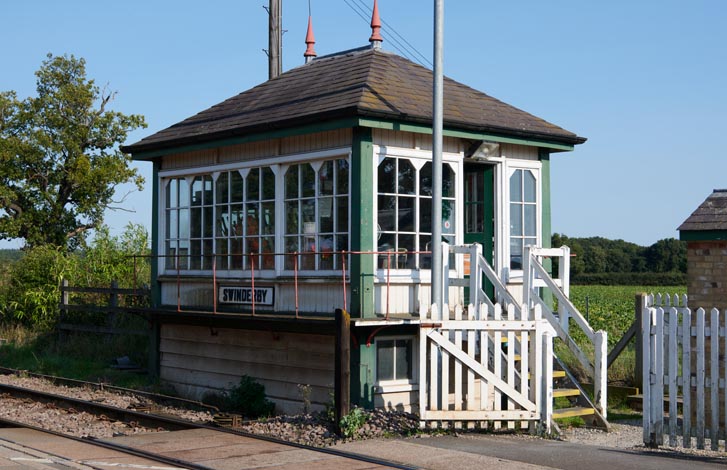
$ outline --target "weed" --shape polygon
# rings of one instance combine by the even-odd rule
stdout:
[[[346,415],[342,417],[339,423],[339,429],[344,438],[351,438],[355,436],[357,432],[366,422],[368,417],[362,408],[355,407]]]
[[[303,403],[303,413],[307,415],[310,411],[311,405],[311,399],[312,387],[307,384],[298,384],[297,387]]]
[[[244,375],[241,379],[239,384],[231,389],[228,395],[228,407],[232,410],[239,413],[248,418],[255,419],[261,417],[266,417],[272,415],[274,410],[274,403],[267,399],[264,386],[256,381],[250,376]]]

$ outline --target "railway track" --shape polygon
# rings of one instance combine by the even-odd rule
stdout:
[[[21,428],[53,434],[58,438],[67,438],[77,442],[97,444],[111,450],[151,460],[166,459],[163,463],[178,468],[233,468],[228,459],[245,459],[244,468],[256,468],[271,465],[270,459],[278,458],[285,462],[297,462],[296,468],[320,468],[329,465],[333,468],[408,468],[412,467],[341,451],[288,442],[273,437],[256,435],[239,430],[198,423],[172,417],[136,411],[6,384],[0,384],[0,396],[11,397],[75,412],[83,411],[104,420],[111,420],[140,425],[153,430],[162,430],[167,432],[148,433],[114,437],[110,439],[80,438],[7,419],[0,421],[0,444],[5,441],[24,446],[23,439],[13,440],[12,436],[23,438],[24,434],[7,430]],[[38,440],[33,437],[32,442],[37,444]]]

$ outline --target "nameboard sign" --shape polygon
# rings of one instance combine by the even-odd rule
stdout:
[[[253,298],[256,305],[274,306],[274,287],[253,287],[227,286],[220,286],[218,292],[218,301],[223,304],[253,304]]]

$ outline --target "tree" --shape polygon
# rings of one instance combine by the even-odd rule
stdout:
[[[130,166],[131,158],[118,149],[130,131],[146,125],[142,115],[127,115],[107,109],[116,94],[98,88],[94,81],[86,78],[85,59],[49,54],[35,75],[37,96],[18,101],[15,91],[0,92],[0,239],[24,238],[27,247],[48,244],[69,249],[78,246],[89,230],[101,227],[105,210],[124,201],[113,199],[116,187],[121,184],[132,182],[141,190],[144,179]]]

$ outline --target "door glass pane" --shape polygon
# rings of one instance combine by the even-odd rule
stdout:
[[[536,205],[532,204],[528,204],[524,206],[524,236],[536,236]]]
[[[522,202],[522,170],[517,170],[510,176],[510,202]]]
[[[523,233],[522,228],[522,214],[521,210],[522,204],[515,203],[510,205],[510,221],[511,227],[510,234],[514,236],[522,236]]]
[[[510,256],[511,260],[510,264],[510,268],[516,270],[522,270],[522,238],[511,238],[510,245]]]
[[[524,202],[536,202],[536,183],[534,175],[531,171],[528,170],[523,172]]]

